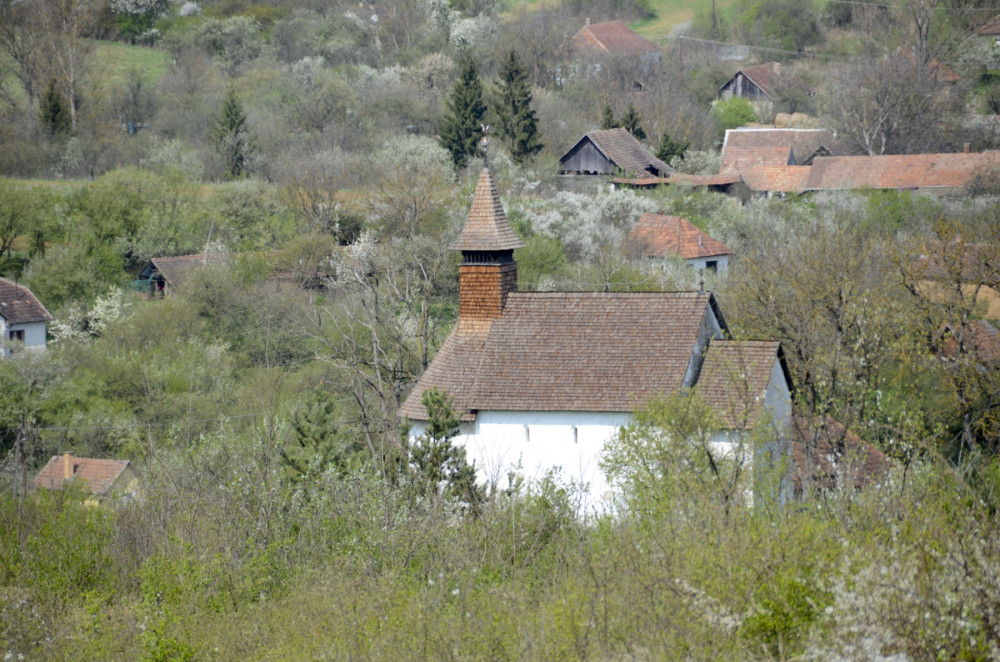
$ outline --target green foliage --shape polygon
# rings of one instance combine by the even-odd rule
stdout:
[[[222,157],[229,178],[237,178],[249,176],[253,171],[258,154],[256,139],[250,134],[243,108],[236,94],[235,87],[229,86],[220,113],[213,128],[212,141],[218,154]]]
[[[620,127],[622,125],[615,118],[613,109],[610,104],[606,104],[602,110],[600,120],[600,127],[603,131]]]
[[[715,119],[721,133],[724,134],[725,130],[739,128],[757,119],[753,106],[749,100],[742,97],[735,96],[728,99],[719,100],[713,107],[711,113]]]
[[[318,387],[307,394],[305,401],[292,414],[293,439],[281,450],[281,459],[293,481],[304,480],[319,474],[331,468],[343,475],[359,466],[364,460],[364,445],[351,438],[340,425],[336,404],[330,393]]]
[[[499,99],[495,108],[498,124],[498,135],[507,147],[515,163],[519,165],[540,151],[543,146],[539,137],[537,116],[531,106],[532,98],[528,76],[515,50],[511,49],[502,61],[499,73],[498,92]]]
[[[662,135],[656,154],[657,158],[669,164],[673,161],[683,159],[689,146],[688,142],[675,141],[666,131]]]
[[[734,25],[740,31],[742,40],[746,43],[789,51],[800,51],[819,42],[821,38],[818,22],[819,14],[812,2],[797,0],[744,0],[737,8],[737,17]]]
[[[630,103],[624,114],[618,122],[620,126],[628,130],[633,136],[639,140],[643,140],[647,137],[644,130],[641,126],[642,119],[632,103]]]
[[[54,77],[50,81],[40,105],[39,119],[44,131],[51,136],[69,133],[71,128],[71,121],[70,112],[67,102],[57,87]]]
[[[451,155],[452,161],[456,169],[462,169],[467,165],[470,157],[475,157],[479,152],[479,146],[482,135],[482,126],[486,111],[483,96],[482,84],[477,72],[475,64],[470,57],[462,62],[460,76],[453,86],[447,100],[446,111],[439,122],[439,142]]]
[[[544,290],[551,289],[555,282],[562,274],[567,264],[567,260],[561,243],[558,239],[535,234],[526,240],[526,247],[515,250],[515,258],[518,264],[518,286],[521,291]]]
[[[416,439],[410,449],[410,462],[420,481],[418,488],[421,493],[435,496],[441,493],[456,498],[477,512],[484,498],[483,488],[477,485],[475,466],[467,463],[465,449],[454,444],[452,440],[459,430],[459,419],[452,408],[453,398],[435,387],[424,392],[420,401],[427,411],[428,419],[425,433]]]

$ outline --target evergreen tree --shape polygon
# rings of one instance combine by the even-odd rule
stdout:
[[[601,129],[604,130],[618,128],[622,125],[614,118],[613,110],[610,104],[606,104],[603,109],[601,116]]]
[[[257,156],[256,140],[250,135],[246,121],[246,116],[233,88],[230,87],[224,100],[221,113],[215,124],[213,135],[213,141],[217,151],[224,159],[230,178],[239,178],[250,174]]]
[[[365,446],[353,439],[338,426],[338,413],[332,395],[319,387],[307,395],[303,403],[293,411],[292,421],[294,436],[281,451],[280,457],[289,477],[295,481],[323,472],[333,464],[342,475],[364,461]]]
[[[466,58],[462,65],[462,70],[450,93],[447,103],[447,111],[439,123],[440,144],[449,151],[456,169],[464,168],[468,163],[469,157],[477,154],[486,108],[482,96],[482,84],[477,73],[475,65],[471,58]]]
[[[50,135],[69,132],[71,125],[71,120],[67,105],[57,87],[54,79],[50,79],[50,83],[41,101],[40,120],[45,131]]]
[[[663,132],[660,143],[656,153],[656,157],[668,164],[675,158],[679,159],[683,158],[689,146],[689,143],[676,141],[666,132]]]
[[[498,135],[508,148],[516,164],[520,164],[543,148],[539,138],[537,117],[531,106],[532,97],[526,71],[512,48],[502,62],[499,74],[498,92],[500,98],[495,110],[499,126]]]
[[[459,419],[455,413],[451,396],[435,387],[424,392],[421,399],[428,415],[428,424],[425,434],[418,438],[411,449],[411,465],[422,479],[419,484],[422,493],[436,496],[443,487],[445,493],[467,504],[475,515],[485,497],[483,488],[476,484],[476,471],[474,465],[467,463],[465,447],[455,445],[452,440],[459,430]]]
[[[633,136],[639,140],[645,139],[646,135],[640,124],[641,118],[631,102],[620,122],[620,126],[628,130]]]

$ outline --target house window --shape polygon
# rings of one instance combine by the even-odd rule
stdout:
[[[718,260],[710,260],[705,262],[705,268],[712,272],[718,272]]]
[[[9,330],[9,340],[24,343],[24,330],[20,329],[18,330]]]

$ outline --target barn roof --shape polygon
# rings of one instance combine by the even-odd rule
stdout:
[[[208,264],[219,264],[228,261],[228,256],[221,253],[201,253],[197,254],[169,257],[153,257],[140,275],[144,278],[148,278],[158,271],[170,286],[176,287],[194,270]]]
[[[13,324],[53,320],[52,316],[27,287],[0,276],[0,317]]]
[[[63,455],[53,456],[32,482],[34,488],[61,489],[67,480],[79,480],[91,494],[100,495],[106,493],[129,464],[129,461],[75,457],[71,452]]]
[[[453,250],[468,251],[505,251],[524,247],[525,244],[510,226],[489,170],[484,167],[480,174],[466,223],[461,233],[448,248]]]
[[[837,139],[835,130],[829,129],[810,129],[757,127],[745,127],[726,131],[722,149],[722,170],[739,166],[737,160],[745,157],[749,150],[768,148],[787,148],[791,150],[795,165],[804,165],[820,150],[825,148],[825,155],[848,155],[849,151],[843,143]],[[789,163],[770,162],[763,165],[789,165]]]
[[[565,163],[582,144],[588,141],[594,145],[603,156],[623,171],[637,173],[647,172],[657,175],[665,175],[673,172],[673,168],[656,157],[626,129],[622,128],[589,132],[561,157],[560,162]]]
[[[719,241],[714,239],[682,217],[648,212],[642,215],[631,232],[628,241],[631,246],[643,251],[645,255],[659,257],[674,253],[685,259],[692,259],[733,254],[731,250]]]
[[[777,92],[781,91],[782,87],[793,90],[797,90],[811,96],[816,94],[815,90],[807,83],[800,78],[786,71],[782,71],[781,64],[777,62],[768,63],[746,68],[734,74],[734,78],[741,73],[754,83],[761,91],[769,97],[774,97]],[[729,81],[723,86],[728,85]]]
[[[573,46],[580,52],[598,53],[616,56],[639,56],[660,50],[656,44],[640,36],[620,21],[615,21],[585,25],[572,39]]]
[[[988,22],[975,30],[976,34],[984,36],[1000,36],[1000,15],[994,17]]]

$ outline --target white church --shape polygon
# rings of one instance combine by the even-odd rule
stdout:
[[[531,481],[558,467],[563,477],[589,486],[588,499],[595,505],[608,493],[608,484],[598,465],[603,446],[653,396],[669,396],[689,388],[699,393],[723,422],[712,438],[722,448],[739,434],[762,422],[774,426],[775,439],[781,439],[791,419],[791,383],[778,341],[729,341],[728,329],[711,292],[518,292],[514,249],[525,246],[509,224],[488,168],[481,170],[466,226],[450,247],[464,256],[459,268],[460,306],[457,324],[400,409],[400,416],[411,421],[411,440],[424,433],[428,416],[420,400],[424,391],[436,387],[452,395],[461,426],[455,441],[465,446],[468,459],[475,463],[480,480],[503,487],[511,470]]]

